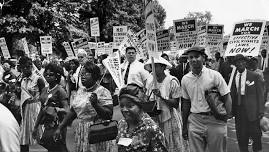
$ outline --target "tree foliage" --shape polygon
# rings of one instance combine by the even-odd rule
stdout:
[[[212,19],[212,15],[210,11],[206,11],[204,12],[190,12],[188,13],[186,18],[196,18],[197,20],[198,26],[206,24],[209,24],[210,23]]]
[[[101,35],[100,38],[101,41],[112,41],[112,36],[113,26],[122,25],[126,25],[136,32],[144,28],[144,15],[143,0],[63,0],[2,0],[2,4],[0,0],[0,37],[5,37],[7,42],[8,47],[11,53],[16,49],[15,45],[18,39],[26,37],[29,44],[39,47],[39,36],[49,35],[53,37],[53,47],[58,53],[65,52],[61,44],[64,41],[72,41],[73,39],[90,36],[90,28],[89,19],[93,17],[98,17]],[[166,15],[165,10],[161,7],[157,1],[156,2],[155,9],[158,26],[163,26]]]

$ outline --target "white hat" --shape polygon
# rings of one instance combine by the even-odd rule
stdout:
[[[78,54],[83,54],[87,55],[87,52],[83,49],[79,48],[81,49],[78,49]]]
[[[77,57],[67,57],[65,60],[65,62],[68,62],[72,60],[77,59]]]
[[[166,68],[171,69],[172,67],[172,66],[168,61],[161,57],[157,58],[154,58],[154,63],[158,63],[166,65]],[[151,69],[149,65],[151,65],[152,61],[151,58],[145,63],[144,68],[147,69]]]

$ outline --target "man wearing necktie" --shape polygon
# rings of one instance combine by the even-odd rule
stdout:
[[[130,84],[136,84],[141,87],[144,87],[146,83],[147,78],[149,78],[149,72],[144,69],[144,64],[135,59],[137,58],[136,57],[137,53],[135,48],[133,47],[127,47],[125,53],[126,51],[126,57],[127,61],[123,66],[124,69],[123,74],[124,83],[125,85]]]
[[[254,152],[262,151],[262,146],[261,139],[262,133],[260,127],[260,120],[263,119],[264,111],[264,97],[263,90],[264,92],[263,83],[261,76],[254,72],[250,71],[246,69],[247,58],[246,58],[241,54],[237,54],[234,59],[237,70],[235,74],[231,88],[231,94],[233,103],[232,108],[233,115],[235,116],[235,125],[238,143],[240,152],[248,152],[248,142],[250,138],[253,140],[253,146],[252,148]]]

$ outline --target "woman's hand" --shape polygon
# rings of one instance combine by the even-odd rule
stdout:
[[[92,93],[90,97],[89,98],[90,101],[93,106],[97,105],[98,97],[97,99],[97,94],[96,93]]]
[[[38,129],[36,128],[35,127],[32,133],[33,140],[34,139],[38,140]]]
[[[54,134],[54,141],[56,141],[56,142],[60,140],[61,138],[61,130],[58,128],[57,128]]]
[[[158,97],[161,97],[161,93],[159,89],[154,89],[152,90],[154,94],[155,95]]]

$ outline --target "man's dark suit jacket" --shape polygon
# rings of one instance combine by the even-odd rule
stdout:
[[[171,75],[176,77],[179,81],[180,83],[182,78],[182,77],[189,72],[190,68],[189,62],[185,64],[187,65],[186,66],[184,72],[183,69],[183,64],[181,63],[175,67],[170,70],[170,73]]]
[[[249,121],[254,121],[258,119],[264,112],[264,96],[263,91],[264,91],[262,79],[257,73],[247,70],[246,79],[246,80],[245,84],[248,80],[250,83],[254,82],[254,84],[252,85],[245,85],[245,101],[240,101],[242,102],[240,103],[245,102],[245,106],[247,115]],[[234,116],[235,116],[237,112],[238,102],[237,90],[235,82],[237,81],[235,81],[237,70],[234,76],[231,88],[232,104],[232,111]]]

